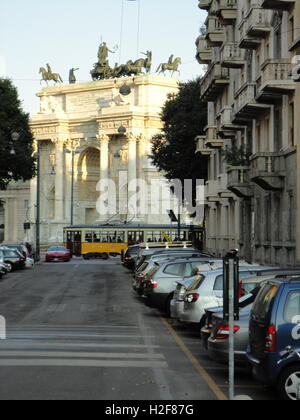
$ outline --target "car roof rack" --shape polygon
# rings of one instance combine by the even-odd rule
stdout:
[[[162,248],[164,249],[180,247],[183,248],[187,248],[193,246],[193,243],[191,242],[186,241],[184,242],[172,242],[154,243],[144,243],[140,244],[140,247],[143,248],[147,249],[154,248]]]
[[[281,278],[295,275],[299,275],[300,277],[300,269],[296,269],[290,268],[292,269],[269,269],[261,271],[259,271],[258,276],[270,275],[274,275],[275,278]]]

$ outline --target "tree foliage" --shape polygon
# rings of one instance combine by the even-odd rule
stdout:
[[[179,93],[170,95],[165,104],[161,116],[164,126],[161,134],[155,136],[152,140],[152,160],[154,164],[159,170],[164,172],[165,177],[169,180],[179,179],[183,183],[185,179],[202,179],[207,180],[207,158],[196,153],[196,137],[203,134],[203,130],[207,123],[207,105],[200,102],[200,79],[180,84]]]
[[[29,125],[29,115],[22,110],[21,103],[19,99],[17,90],[13,85],[11,81],[7,79],[0,79],[0,189],[5,190],[10,181],[29,180],[34,176],[35,170],[35,160],[32,155],[33,153],[33,137]],[[19,133],[18,140],[13,141],[12,133]],[[15,154],[11,151],[15,150]]]

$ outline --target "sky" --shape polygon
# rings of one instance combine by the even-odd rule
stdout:
[[[153,71],[155,72],[160,63],[167,62],[171,54],[182,58],[181,74],[180,79],[184,81],[190,80],[202,74],[202,70],[195,58],[196,50],[195,41],[199,33],[199,29],[205,20],[205,13],[198,8],[198,0],[140,0],[140,29],[138,38],[138,1],[119,0],[30,0],[0,0],[0,77],[6,76],[12,79],[17,88],[25,111],[32,114],[39,111],[39,103],[36,93],[41,90],[39,69],[49,63],[54,73],[59,73],[67,84],[69,68],[81,68],[76,74],[78,82],[91,81],[90,71],[97,60],[98,48],[102,40],[107,42],[109,48],[113,50],[115,46],[119,46],[117,52],[109,56],[111,67],[121,58],[122,63],[142,57],[137,57],[137,52],[153,51]],[[123,33],[121,30],[122,2],[123,4]]]

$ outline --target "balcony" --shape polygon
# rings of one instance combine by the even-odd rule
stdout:
[[[219,138],[218,139],[217,131],[217,127],[208,125],[208,126],[204,128],[206,134],[205,147],[208,148],[213,149],[222,148],[224,144],[223,140]]]
[[[203,37],[198,37],[196,41],[197,50],[197,54],[196,57],[200,65],[201,64],[210,64],[210,63],[212,60],[212,48],[208,46],[207,40]]]
[[[279,10],[288,10],[295,4],[295,0],[262,0],[262,2],[261,7],[266,9]]]
[[[212,152],[212,150],[206,147],[208,146],[205,145],[206,141],[206,136],[199,136],[197,137],[196,138],[197,145],[196,148],[196,153],[199,153],[204,156],[210,156]]]
[[[233,110],[231,106],[225,106],[220,112],[217,116],[217,135],[222,138],[224,139],[228,138],[232,138],[236,135],[236,131],[242,130],[245,127],[233,124],[232,120],[233,116]]]
[[[239,47],[246,49],[256,49],[260,43],[262,38],[266,37],[272,30],[270,12],[261,8],[256,6],[251,8],[248,13],[244,18],[240,26],[240,42]]]
[[[237,19],[237,0],[218,0],[219,6],[217,12],[216,12],[222,24],[229,24],[233,22],[233,21]]]
[[[296,83],[292,79],[291,75],[292,67],[291,61],[288,59],[281,59],[279,60],[268,60],[262,65],[261,70],[261,74],[257,81],[257,101],[262,101],[265,103],[273,103],[282,99],[282,94],[288,94],[296,90]]]
[[[210,203],[215,202],[220,202],[221,200],[221,199],[218,193],[219,191],[219,181],[217,180],[209,180],[206,184],[205,193],[205,197],[206,201]]]
[[[250,180],[258,185],[262,188],[267,191],[279,191],[283,190],[284,186],[285,170],[285,158],[278,153],[273,153],[270,152],[266,153],[258,153],[254,155],[251,159],[251,163],[252,165],[250,173]]]
[[[208,17],[206,21],[207,31],[206,39],[207,39],[209,45],[213,47],[221,46],[222,45],[224,40],[225,32],[224,26],[220,23],[218,18],[210,15]]]
[[[209,10],[212,2],[212,0],[199,0],[199,4],[198,5],[200,9],[205,10]]]
[[[257,87],[255,83],[246,82],[237,92],[235,96],[234,106],[234,110],[233,123],[239,125],[246,125],[254,119],[259,115],[271,107],[266,104],[260,103],[256,101],[256,95]]]
[[[229,69],[221,67],[220,63],[213,63],[209,68],[201,83],[200,91],[201,101],[215,101],[223,90],[230,82],[229,77]]]
[[[227,170],[228,180],[227,189],[233,193],[240,198],[251,198],[253,195],[253,188],[250,182],[250,167],[244,166],[229,166]]]
[[[221,55],[221,63],[222,67],[231,68],[240,68],[244,67],[245,63],[245,50],[239,48],[239,47],[238,43],[230,42],[225,42],[222,46],[220,51]]]

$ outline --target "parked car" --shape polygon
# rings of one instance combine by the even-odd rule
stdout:
[[[158,267],[156,263],[160,263],[162,261],[167,262],[165,261],[183,258],[195,259],[196,260],[200,258],[204,258],[202,253],[198,253],[194,251],[182,252],[173,251],[169,253],[156,253],[153,255],[147,256],[143,264],[139,267],[139,271],[136,271],[132,282],[133,288],[137,293],[141,295],[144,290],[144,284],[148,281],[149,273],[154,269]],[[205,260],[209,260],[206,257]]]
[[[45,261],[48,262],[56,262],[61,261],[66,262],[70,261],[71,257],[71,253],[70,252],[67,248],[60,246],[54,246],[50,248],[49,248],[46,254]]]
[[[1,263],[0,264],[0,279],[5,275],[9,272],[8,271],[5,265]]]
[[[164,249],[166,248],[158,250],[156,249],[148,250],[143,257],[141,257],[135,269],[136,275],[140,270],[143,265],[151,260],[156,259],[156,261],[167,258],[171,257],[175,258],[176,257],[195,256],[201,258],[216,258],[205,254],[198,250],[191,248],[180,248],[182,249],[174,248]]]
[[[147,282],[144,283],[144,294],[146,297],[146,302],[147,306],[163,310],[170,316],[170,303],[173,297],[178,281],[191,277],[200,267],[204,272],[215,269],[219,266],[216,260],[210,260],[207,258],[185,258],[183,259],[174,259],[157,263],[157,268],[151,273],[148,276]]]
[[[179,320],[182,322],[190,324],[198,324],[202,329],[205,318],[205,310],[214,307],[223,307],[223,269],[221,269],[205,273],[204,272],[195,277],[194,281],[187,289],[184,300],[183,311],[180,315]],[[240,280],[251,278],[256,275],[257,272],[268,270],[266,267],[256,266],[241,263],[239,273]]]
[[[9,271],[12,271],[17,269],[21,269],[25,268],[25,264],[26,260],[23,254],[22,255],[19,251],[12,249],[10,249],[5,246],[0,248],[0,257],[9,267]]]
[[[19,251],[24,257],[26,259],[28,256],[29,258],[29,252],[27,248],[24,244],[12,243],[6,242],[8,243],[3,243],[0,245],[10,249]]]
[[[249,323],[251,310],[254,302],[261,288],[268,281],[273,278],[267,277],[257,277],[253,279],[246,279],[244,280],[246,288],[250,288],[254,285],[257,287],[249,294],[240,299],[240,312],[239,321],[235,321],[234,327],[235,337],[235,363],[248,366],[246,353],[249,342]],[[218,362],[227,364],[229,359],[229,329],[228,322],[223,317],[223,308],[220,308],[210,316],[211,332],[207,340],[207,348],[210,358]],[[261,281],[258,283],[258,279]]]
[[[130,246],[126,251],[123,258],[123,266],[129,269],[129,270],[133,270],[135,266],[134,258],[137,256],[140,249],[140,246],[138,245],[133,245],[135,246]]]
[[[26,268],[32,268],[36,265],[35,264],[34,258],[28,257],[27,256],[26,263]]]
[[[197,251],[192,245],[192,243],[183,243],[179,242],[175,244],[163,243],[140,244],[140,248],[138,253],[136,257],[134,259],[136,269],[143,262],[143,258],[149,255],[152,255],[158,252],[166,252],[190,250]]]
[[[247,357],[252,366],[255,378],[269,385],[276,386],[282,399],[287,400],[300,400],[300,277],[287,277],[285,278],[278,278],[268,282],[262,288],[257,297],[250,315],[250,337]]]
[[[212,334],[213,326],[213,316],[219,316],[223,315],[223,307],[216,307],[214,308],[210,308],[205,310],[204,326],[201,330],[201,338],[203,347],[208,351],[208,340]],[[261,287],[265,283],[263,283],[257,287],[248,294],[240,298],[239,303],[240,310],[247,307],[253,305],[254,302],[259,292]],[[249,316],[250,319],[250,313]]]

